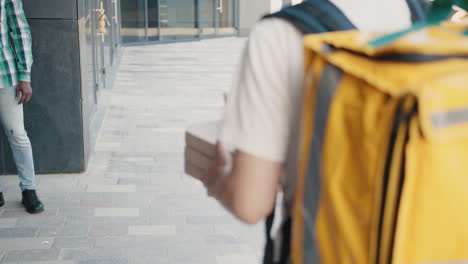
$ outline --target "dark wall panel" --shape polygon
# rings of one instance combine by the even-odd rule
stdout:
[[[83,133],[81,102],[80,68],[78,30],[76,21],[58,20],[35,20],[29,20],[33,38],[33,48],[35,61],[32,74],[33,98],[31,102],[25,105],[25,124],[33,146],[36,169],[37,173],[80,172],[84,170]],[[6,172],[11,173],[16,172],[9,148],[4,148]]]
[[[39,172],[76,172],[84,170],[83,135],[82,125],[80,67],[78,26],[76,21],[31,20],[31,28],[34,41],[33,47],[35,59],[35,64],[33,68],[32,78],[36,93],[36,99],[32,104],[28,105],[25,112],[26,124],[31,126],[31,139],[36,149],[36,167]]]
[[[76,0],[22,0],[25,12],[28,18],[45,19],[77,19],[77,7]]]

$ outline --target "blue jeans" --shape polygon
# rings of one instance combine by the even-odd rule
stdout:
[[[20,182],[20,187],[22,191],[29,189],[35,189],[35,174],[32,149],[31,143],[24,127],[23,106],[18,104],[18,99],[15,98],[15,93],[16,91],[14,87],[8,88],[0,88],[0,121],[4,132],[7,136],[13,155],[18,171]],[[0,184],[0,192],[2,192],[2,187]]]

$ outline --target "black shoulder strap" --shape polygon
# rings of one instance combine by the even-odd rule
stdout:
[[[329,32],[329,31],[350,30],[356,29],[356,28],[343,12],[331,2],[327,0],[306,0],[303,3],[285,8],[278,12],[264,17],[265,18],[270,18],[274,17],[286,19],[297,27],[301,32],[305,34]],[[425,20],[431,3],[426,0],[406,0],[410,10],[413,23]]]
[[[429,2],[425,0],[406,0],[411,12],[412,20],[413,24],[414,23],[425,20],[429,11],[430,6],[430,2]]]
[[[263,264],[274,264],[274,242],[271,234],[274,222],[275,216],[275,207],[272,212],[266,220],[265,222],[265,226],[266,240],[265,249],[264,253]]]
[[[328,0],[309,0],[297,5],[288,7],[276,13],[267,16],[264,18],[270,18],[274,17],[286,19],[297,27],[303,34],[330,32],[328,31],[349,30],[357,29],[341,10]]]

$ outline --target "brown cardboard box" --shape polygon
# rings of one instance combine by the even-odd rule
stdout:
[[[220,123],[220,121],[210,122],[197,124],[192,126],[187,129],[185,138],[187,147],[199,152],[210,158],[214,158],[216,153],[216,145],[217,139]]]
[[[205,172],[204,170],[199,168],[195,165],[191,164],[190,162],[186,160],[185,163],[185,173],[197,179],[201,179],[203,176]]]
[[[211,164],[216,155],[216,145],[218,133],[219,131],[220,121],[210,122],[193,125],[187,129],[185,139],[186,139],[185,158],[185,169],[186,173],[196,178],[200,178],[204,172]]]
[[[208,169],[211,165],[213,160],[213,158],[209,157],[202,153],[189,147],[186,147],[185,152],[185,160],[190,162],[191,164],[195,165],[199,168],[204,170]]]

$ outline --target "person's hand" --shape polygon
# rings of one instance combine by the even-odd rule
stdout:
[[[205,174],[201,179],[207,190],[209,196],[216,197],[218,193],[222,183],[222,179],[231,172],[232,168],[232,157],[230,153],[226,152],[219,142],[216,147],[216,157],[212,164]]]
[[[21,104],[29,102],[32,96],[32,88],[30,82],[20,81],[16,88],[16,99],[19,99],[18,104]]]

